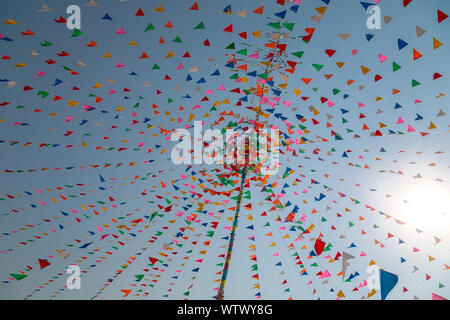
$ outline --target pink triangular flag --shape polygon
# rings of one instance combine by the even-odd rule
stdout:
[[[116,34],[126,34],[124,30],[123,30],[120,26],[116,32]]]
[[[379,54],[379,59],[381,64],[382,63],[386,60],[388,59],[388,57],[382,54]]]

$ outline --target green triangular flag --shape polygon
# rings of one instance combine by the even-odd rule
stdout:
[[[72,32],[71,38],[77,37],[81,35],[83,33],[78,29],[74,29],[73,34]]]
[[[320,71],[323,67],[323,65],[317,64],[312,64],[313,67],[318,71]]]
[[[202,22],[201,22],[193,29],[196,30],[200,30],[205,29],[204,23]]]
[[[265,74],[258,74],[258,77],[262,78],[266,80],[268,79],[268,73],[263,73]]]
[[[141,275],[135,275],[135,277],[136,277],[138,281],[142,280],[144,276],[144,274],[139,274]]]
[[[299,51],[297,52],[293,52],[292,55],[294,55],[299,58],[303,58],[302,57],[304,53],[304,51]]]
[[[412,81],[412,87],[414,87],[420,85],[421,83],[414,79]]]
[[[21,274],[10,274],[10,276],[19,281],[19,280],[23,279],[27,277],[27,275]]]
[[[277,23],[268,23],[267,25],[273,28],[278,30],[280,27],[280,22],[275,22]]]
[[[53,44],[51,43],[50,42],[46,40],[45,42],[40,44],[40,45],[44,47],[49,46],[50,46]]]
[[[227,49],[235,49],[235,45],[234,42],[230,44],[226,47],[224,48]]]
[[[290,31],[292,31],[294,26],[294,23],[283,23],[282,25],[287,29]]]
[[[398,63],[394,62],[393,63],[393,72],[397,71],[397,70],[401,69],[401,67]]]
[[[144,32],[146,32],[150,30],[154,30],[156,28],[151,24],[153,23],[149,22]]]

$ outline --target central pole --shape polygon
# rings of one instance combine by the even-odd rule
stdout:
[[[242,178],[241,176],[240,190],[237,199],[236,211],[231,231],[230,236],[225,263],[222,274],[219,290],[217,295],[216,300],[224,300],[224,290],[228,273],[228,269],[230,264],[234,243],[238,222],[240,211],[242,200],[243,191],[245,186],[245,181],[247,176],[248,170],[248,163],[246,162],[243,168]]]
[[[241,178],[240,189],[237,199],[236,212],[234,218],[233,225],[230,234],[230,236],[224,268],[223,268],[221,281],[216,300],[224,300],[224,291],[230,263],[233,249],[234,243],[239,217],[240,212],[243,193],[248,172],[248,168],[250,156],[249,151],[249,142],[248,144],[245,138],[244,141],[246,150],[245,159],[245,165],[244,165]],[[258,106],[257,113],[254,124],[255,128],[259,120],[261,112],[261,106]],[[262,87],[264,95],[265,84]],[[266,73],[269,69],[269,66],[266,67]]]
[[[224,300],[224,291],[230,263],[233,249],[234,243],[239,217],[240,212],[243,193],[245,186],[245,182],[248,172],[249,157],[248,149],[245,158],[245,163],[242,174],[241,179],[240,190],[237,199],[236,212],[234,218],[233,225],[230,234],[230,236],[224,268],[223,268],[221,281],[216,300]],[[258,107],[254,125],[256,126],[259,120],[261,113],[261,104]],[[265,73],[269,72],[271,64],[266,66]],[[264,91],[266,88],[265,82],[262,86],[262,93],[264,96]],[[277,45],[281,37],[281,33],[276,41]],[[247,142],[245,138],[244,141],[247,150]],[[273,58],[270,59],[271,63]]]

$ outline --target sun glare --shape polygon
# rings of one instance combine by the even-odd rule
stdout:
[[[427,185],[420,188],[415,188],[406,194],[406,198],[407,202],[405,208],[406,209],[405,216],[409,223],[420,229],[428,231],[444,231],[448,230],[450,219],[450,192],[442,188]]]

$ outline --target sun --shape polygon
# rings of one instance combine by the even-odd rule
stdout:
[[[450,224],[450,191],[442,187],[438,187],[430,184],[426,184],[412,189],[407,192],[405,198],[407,201],[404,207],[404,216],[407,222],[420,229],[427,231],[446,231],[448,232]]]

